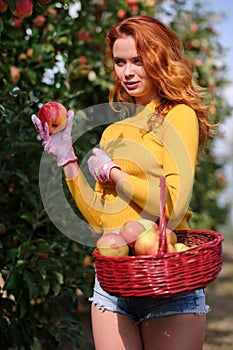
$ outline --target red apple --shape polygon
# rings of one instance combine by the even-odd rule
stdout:
[[[57,17],[57,10],[55,8],[49,7],[49,9],[48,7],[46,11],[47,13],[48,14],[49,14],[54,17]]]
[[[32,48],[28,48],[26,52],[26,56],[30,58],[32,58],[34,53],[34,49]]]
[[[79,66],[84,66],[87,62],[87,58],[84,56],[80,56],[79,59]]]
[[[43,254],[39,257],[42,259],[48,259],[49,257],[49,253],[47,252]]]
[[[135,220],[130,221],[126,222],[120,230],[119,232],[120,234],[124,239],[130,247],[133,247],[136,240],[139,236],[139,235],[145,231],[145,227],[139,222]]]
[[[154,230],[152,228],[141,234],[136,241],[134,245],[134,251],[135,255],[156,255],[158,251],[159,243],[158,236]]]
[[[167,228],[166,229],[166,234],[167,244],[169,244],[173,245],[177,243],[177,235],[171,230]],[[160,229],[158,225],[157,228],[155,227],[154,226],[154,230],[157,235],[159,240],[160,233]]]
[[[4,224],[0,224],[0,235],[5,234],[6,234],[6,225]]]
[[[8,3],[7,5],[4,1],[0,0],[0,12],[2,13],[6,11],[8,7]]]
[[[167,245],[167,252],[171,253],[176,252],[176,250],[175,245],[173,245],[169,243]]]
[[[89,31],[79,30],[77,33],[77,38],[80,40],[86,41],[90,40],[90,33]]]
[[[108,232],[99,238],[97,242],[97,247],[101,255],[112,257],[111,256],[115,257],[126,256],[129,254],[129,248],[126,242],[121,235],[115,232]]]
[[[167,228],[166,230],[167,244],[175,245],[177,242],[177,237],[175,233],[171,230]]]
[[[21,18],[22,19],[31,16],[31,15],[33,11],[33,1],[31,0],[17,0],[16,3],[16,13],[17,17]]]
[[[138,13],[139,11],[139,6],[137,5],[130,5],[130,9],[131,13]]]
[[[159,230],[159,226],[154,222],[150,220],[141,218],[136,220],[138,221],[137,222],[141,223],[145,228],[147,230],[152,228],[155,231]]]
[[[20,80],[21,74],[19,69],[15,66],[12,66],[10,67],[11,81],[15,84]]]
[[[196,23],[192,23],[190,26],[190,30],[195,33],[198,32],[199,28],[199,27]]]
[[[22,26],[22,20],[21,20],[17,18],[13,18],[12,20],[16,27],[21,28]]]
[[[142,219],[133,220],[126,222],[122,228],[120,229],[120,233],[130,247],[133,247],[137,238],[143,233],[151,229],[155,231],[159,228],[157,224],[150,220],[144,219],[140,218]]]
[[[25,53],[21,53],[18,57],[18,61],[24,60],[28,58],[27,57]]]
[[[131,6],[132,5],[133,5],[137,4],[139,0],[126,0],[127,4]]]
[[[33,22],[33,26],[39,28],[44,27],[46,23],[46,19],[45,16],[41,15],[37,15],[34,19]]]
[[[40,109],[38,113],[38,117],[41,121],[43,127],[46,121],[47,122],[49,127],[49,132],[52,134],[56,133],[64,129],[66,125],[67,115],[67,109],[61,104],[57,102],[52,101],[43,105]]]
[[[117,15],[118,19],[122,20],[127,17],[127,13],[126,10],[121,8],[121,9],[118,10]]]

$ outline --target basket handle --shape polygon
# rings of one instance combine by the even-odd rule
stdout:
[[[165,177],[160,177],[160,214],[159,223],[160,233],[159,242],[158,255],[159,257],[163,255],[166,251],[167,253],[167,246],[166,227],[166,181]]]

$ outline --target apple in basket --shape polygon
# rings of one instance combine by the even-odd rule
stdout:
[[[159,228],[157,224],[150,220],[144,219],[136,219],[138,220],[133,220],[126,222],[120,230],[119,232],[120,234],[124,239],[130,247],[133,247],[137,239],[140,235],[148,230],[151,230],[155,231]]]
[[[135,242],[134,247],[134,253],[136,256],[141,255],[156,255],[158,251],[159,245],[158,235],[157,235],[153,229],[150,229],[144,232],[140,235],[139,236]]]
[[[98,240],[96,245],[98,249],[100,254],[104,256],[113,257],[127,256],[129,253],[129,247],[124,239],[119,233],[113,232],[110,232],[103,234]]]
[[[134,251],[135,255],[155,255],[158,253],[160,234],[159,228],[157,225],[157,228],[154,226],[140,235],[139,236],[135,242],[134,247]],[[177,242],[177,237],[175,233],[171,230],[170,229],[166,229],[167,247],[167,251],[170,253],[175,252],[175,245]]]
[[[190,249],[188,246],[183,243],[175,243],[174,248],[175,246],[175,251],[178,252],[185,251]]]
[[[38,117],[40,120],[42,124],[43,127],[46,121],[47,122],[49,127],[49,130],[50,134],[54,134],[64,129],[66,125],[66,122],[68,114],[67,109],[60,103],[53,101],[52,101],[43,105],[40,109],[38,113]]]
[[[166,227],[166,232],[167,248],[167,252],[171,253],[176,251],[175,246],[177,243],[177,236],[171,229],[167,228]],[[158,229],[156,233],[158,236],[158,241],[159,239],[159,231]]]
[[[167,228],[166,227],[166,232],[167,244],[170,244],[174,246],[176,243],[177,245],[177,237],[175,233],[171,230]]]

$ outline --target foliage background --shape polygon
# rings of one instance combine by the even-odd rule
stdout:
[[[140,13],[154,16],[167,22],[182,39],[186,53],[196,65],[196,77],[202,86],[206,86],[213,90],[216,97],[216,110],[213,111],[214,119],[220,121],[231,112],[230,108],[221,96],[221,89],[227,82],[225,75],[224,50],[215,31],[214,23],[220,19],[216,14],[205,8],[203,1],[198,1],[189,9],[185,0],[140,0],[115,0],[114,2],[105,0],[59,1],[48,1],[47,5],[33,0],[33,13],[22,20],[13,15],[16,4],[16,0],[4,0],[8,5],[6,11],[0,13],[0,85],[1,89],[0,100],[0,180],[0,270],[2,278],[2,287],[0,291],[0,349],[60,349],[65,338],[72,345],[73,349],[78,349],[83,335],[77,311],[79,300],[77,289],[88,297],[91,292],[94,272],[91,249],[69,239],[59,232],[50,221],[41,202],[38,184],[39,167],[42,150],[30,118],[46,102],[55,100],[76,111],[94,105],[107,102],[109,90],[113,83],[103,63],[104,38],[111,25],[125,17]],[[191,205],[194,215],[192,222],[192,228],[217,229],[225,223],[227,208],[219,208],[216,201],[217,195],[225,185],[225,180],[220,168],[208,151],[198,164],[193,196]],[[98,141],[103,128],[97,128],[84,138],[81,145],[75,146],[77,154],[81,160],[89,149]]]

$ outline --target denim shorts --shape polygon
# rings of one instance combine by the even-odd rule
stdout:
[[[104,312],[105,310],[119,313],[134,319],[137,324],[147,320],[160,317],[182,314],[196,314],[201,315],[205,314],[209,311],[209,307],[205,301],[205,291],[201,289],[164,298],[140,297],[119,297],[111,295],[102,289],[96,276],[93,295],[89,300],[101,310]]]

